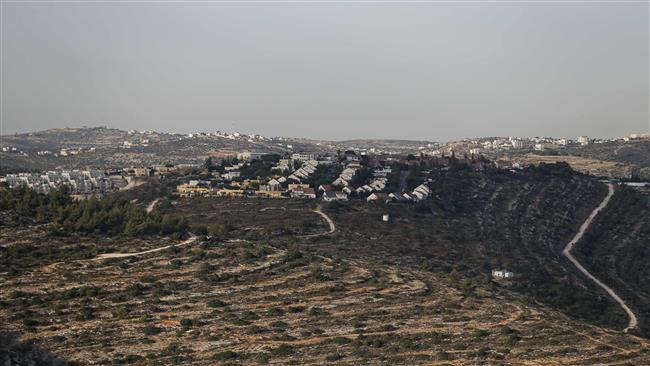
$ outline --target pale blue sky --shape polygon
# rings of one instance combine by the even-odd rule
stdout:
[[[393,138],[443,140],[489,135],[617,136],[649,130],[649,3],[495,3],[360,4],[324,3],[189,3],[53,3],[3,3],[2,8],[2,44],[3,134],[66,126],[97,125],[178,132],[223,130],[329,139],[368,138]]]

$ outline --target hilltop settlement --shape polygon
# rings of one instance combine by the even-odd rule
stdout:
[[[0,183],[12,189],[23,185],[42,193],[66,185],[77,198],[101,196],[114,191],[126,190],[143,183],[149,178],[178,181],[174,191],[181,197],[205,196],[310,199],[320,199],[327,202],[354,199],[374,201],[417,202],[429,198],[432,172],[453,169],[482,170],[493,163],[482,157],[466,156],[457,158],[453,153],[449,156],[407,155],[369,154],[348,150],[334,155],[311,152],[300,152],[284,155],[247,151],[220,159],[208,158],[203,165],[163,165],[105,170],[98,169],[49,171],[41,173],[12,173],[0,178]]]

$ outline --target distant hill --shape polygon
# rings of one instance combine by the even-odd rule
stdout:
[[[94,127],[90,128],[67,128],[51,129],[37,132],[7,135],[2,135],[2,145],[13,146],[23,150],[46,150],[58,149],[62,147],[72,148],[95,147],[104,147],[118,145],[128,137],[128,132],[117,129],[101,127]]]
[[[131,133],[122,130],[100,127],[92,128],[76,128],[54,129],[31,133],[2,136],[1,146],[13,149],[7,152],[0,152],[0,171],[24,171],[54,169],[59,167],[68,168],[77,168],[89,166],[102,167],[116,167],[150,165],[169,163],[201,164],[208,156],[233,156],[238,152],[247,150],[266,152],[284,153],[290,151],[285,144],[268,139],[254,139],[247,136],[229,137],[209,135],[197,135],[190,137],[186,135],[151,132],[137,132]],[[303,144],[295,144],[297,148],[302,148]],[[62,149],[67,150],[64,157]]]

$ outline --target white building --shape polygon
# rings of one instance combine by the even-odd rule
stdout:
[[[314,160],[315,158],[315,154],[311,153],[304,152],[300,152],[298,153],[294,153],[291,155],[291,159],[294,160],[301,161],[305,161]]]
[[[509,271],[503,270],[492,270],[492,275],[493,279],[509,279],[514,277],[514,273]]]
[[[240,177],[240,171],[238,171],[232,170],[234,171],[230,171],[221,175],[222,178],[228,180],[232,180]]]
[[[525,142],[522,140],[517,139],[513,139],[511,142],[513,148],[516,149],[521,149],[525,147]]]
[[[247,152],[242,152],[237,155],[238,160],[248,161],[252,160],[259,159],[267,153],[246,151]]]
[[[578,138],[578,143],[579,143],[584,146],[584,145],[588,145],[590,141],[588,136],[581,136],[579,137]]]

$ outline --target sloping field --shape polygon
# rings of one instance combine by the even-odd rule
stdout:
[[[455,274],[444,276],[421,270],[409,270],[372,261],[335,259],[318,256],[296,246],[286,248],[272,247],[261,242],[202,240],[192,245],[130,258],[100,261],[78,260],[48,268],[36,268],[17,277],[3,273],[0,287],[2,324],[9,330],[21,332],[23,339],[35,338],[47,350],[83,364],[252,364],[256,363],[287,364],[439,364],[462,365],[486,364],[541,365],[650,364],[650,351],[647,340],[577,323],[554,311],[535,305],[525,305],[520,298],[496,285],[473,282]]]

